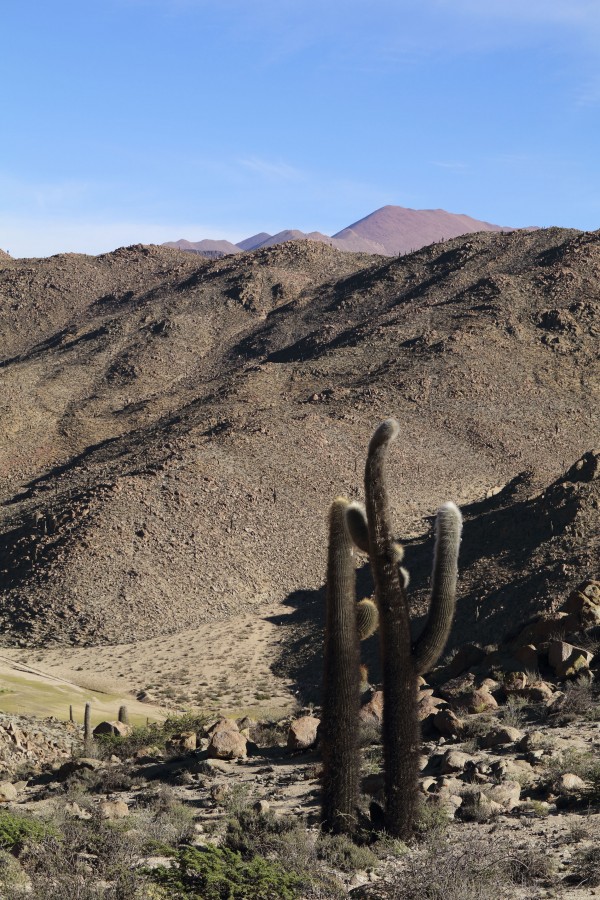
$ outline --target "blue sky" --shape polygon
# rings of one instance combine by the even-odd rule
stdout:
[[[504,225],[559,225],[588,229],[600,228],[600,2],[594,0],[277,0],[34,0],[4,5],[0,29],[1,121],[0,144],[0,246],[18,257],[69,251],[99,253],[123,244],[209,237],[239,240],[260,230],[274,232],[289,227],[333,233],[384,204],[449,210]]]

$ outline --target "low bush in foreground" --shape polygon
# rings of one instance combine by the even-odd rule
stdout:
[[[173,853],[171,867],[162,866],[149,873],[150,879],[168,892],[163,896],[178,900],[237,900],[294,900],[298,895],[298,890],[301,880],[298,876],[286,870],[278,863],[256,855],[247,861],[238,853],[229,849],[209,846],[203,849],[185,848]]]

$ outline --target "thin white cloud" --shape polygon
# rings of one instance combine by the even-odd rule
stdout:
[[[240,160],[239,164],[245,168],[262,176],[271,180],[288,181],[297,181],[304,178],[304,174],[298,169],[284,162],[275,162],[254,157]]]
[[[77,205],[94,193],[96,187],[88,182],[69,179],[53,181],[30,181],[19,178],[12,175],[0,172],[0,196],[4,207],[10,207],[20,209],[33,209],[43,212],[49,211],[58,207],[69,207]]]
[[[442,161],[433,161],[431,165],[441,168],[454,171],[461,172],[465,171],[470,167],[465,163],[460,162]]]
[[[567,24],[585,27],[595,27],[600,25],[600,4],[595,0],[526,0],[487,0],[483,2],[479,0],[433,0],[433,6],[439,9],[446,9],[455,13],[466,14],[481,19],[497,19],[524,22],[536,22],[540,24]]]

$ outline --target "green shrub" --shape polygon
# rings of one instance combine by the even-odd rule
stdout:
[[[18,851],[26,844],[41,842],[45,838],[56,833],[52,826],[34,817],[21,813],[17,813],[2,809],[0,813],[0,848],[12,851]]]
[[[130,757],[143,748],[150,746],[164,750],[167,742],[175,735],[184,732],[201,731],[209,720],[205,714],[188,713],[180,716],[171,716],[161,723],[155,723],[145,726],[134,727],[129,735],[123,737],[112,735],[102,735],[97,738],[97,743],[99,754],[103,759],[115,755],[122,759]]]
[[[174,900],[185,898],[204,900],[292,900],[299,896],[300,878],[284,869],[281,865],[258,856],[245,861],[240,854],[226,848],[207,847],[203,849],[185,848],[173,854],[171,868],[159,867],[148,874],[150,879],[168,890],[168,896]]]

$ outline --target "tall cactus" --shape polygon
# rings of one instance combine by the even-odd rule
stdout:
[[[358,727],[360,695],[359,640],[355,594],[355,564],[352,539],[346,526],[346,513],[349,503],[345,498],[338,497],[331,505],[329,519],[329,540],[326,597],[326,613],[324,663],[324,684],[320,738],[323,762],[322,821],[324,830],[336,833],[352,833],[356,824],[359,776]]]
[[[438,512],[430,616],[418,640],[412,646],[409,610],[406,592],[408,573],[399,565],[403,555],[402,548],[393,541],[387,493],[384,476],[384,464],[388,445],[398,436],[399,426],[395,419],[386,419],[375,431],[370,441],[365,473],[366,517],[359,504],[352,504],[346,511],[347,525],[357,546],[364,551],[368,549],[380,616],[380,637],[384,695],[383,730],[386,808],[385,813],[386,830],[402,840],[410,837],[414,823],[418,784],[419,725],[417,710],[417,675],[430,669],[442,653],[451,625],[454,612],[458,553],[462,520],[458,508],[452,503],[445,504]]]

